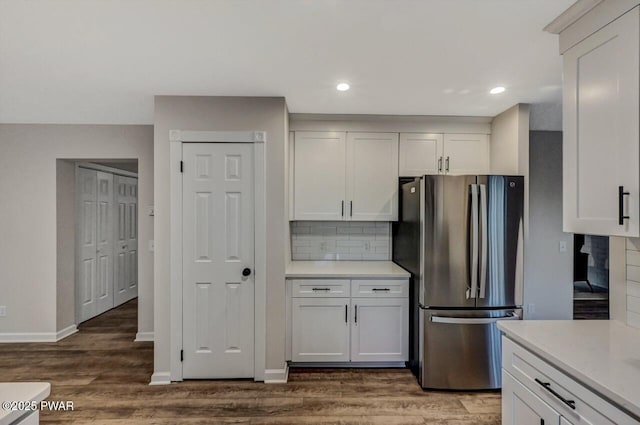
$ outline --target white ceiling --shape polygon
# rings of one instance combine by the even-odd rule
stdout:
[[[153,123],[153,94],[204,95],[285,96],[291,112],[386,114],[470,115],[492,116],[518,102],[540,103],[560,102],[561,68],[556,36],[542,32],[542,28],[571,4],[574,0],[55,0],[0,0],[0,123]],[[338,81],[348,81],[353,89],[344,93],[334,90]],[[498,84],[508,87],[502,95],[490,96],[487,91]]]

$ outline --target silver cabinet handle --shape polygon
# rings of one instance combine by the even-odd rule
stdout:
[[[323,291],[327,292],[331,291],[331,288],[319,288],[315,287],[311,290],[315,292],[319,291]]]
[[[355,305],[355,323],[357,326],[358,311],[358,307],[359,306]]]
[[[448,173],[450,169],[449,164],[450,166],[450,158],[451,157],[447,156],[445,162],[445,172]]]
[[[390,290],[390,288],[373,288],[372,291],[377,292],[389,292]]]
[[[439,157],[438,162],[438,172],[441,173],[442,171],[442,164],[443,158],[441,157],[443,156]]]

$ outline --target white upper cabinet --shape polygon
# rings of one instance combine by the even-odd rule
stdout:
[[[399,160],[399,175],[405,177],[415,177],[430,174],[438,174],[442,171],[443,161],[443,134],[414,133],[400,133]]]
[[[485,134],[444,134],[444,149],[443,153],[444,159],[443,172],[446,174],[462,175],[467,174],[488,174],[490,169],[489,142],[489,137]]]
[[[444,174],[486,174],[490,173],[489,138],[488,134],[443,134],[413,133],[400,133],[399,162],[399,175],[405,177],[414,177],[423,175]]]
[[[296,132],[293,147],[294,162],[293,166],[294,220],[337,220],[388,221],[397,220],[398,212],[398,133]]]
[[[398,219],[398,133],[347,133],[346,199],[349,203],[348,208],[348,219],[356,221],[393,221]]]
[[[294,220],[343,220],[345,216],[346,138],[345,132],[296,132],[294,150],[294,201]]]
[[[640,175],[639,92],[640,12],[636,7],[564,52],[563,124],[564,128],[563,161],[563,193],[564,231],[590,234],[639,237]]]

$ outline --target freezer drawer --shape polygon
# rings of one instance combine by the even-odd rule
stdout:
[[[421,360],[419,377],[422,388],[462,390],[497,389],[501,387],[501,334],[496,325],[497,320],[519,320],[521,311],[515,310],[467,311],[457,310],[422,310],[421,312]]]

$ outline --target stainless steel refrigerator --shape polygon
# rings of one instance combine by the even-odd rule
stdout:
[[[400,198],[400,219],[393,227],[393,260],[412,274],[410,324],[410,365],[423,388],[462,390],[495,389],[501,387],[501,352],[500,333],[496,325],[497,320],[518,320],[521,315],[523,270],[523,220],[524,178],[520,176],[455,176],[429,175],[401,184]]]

